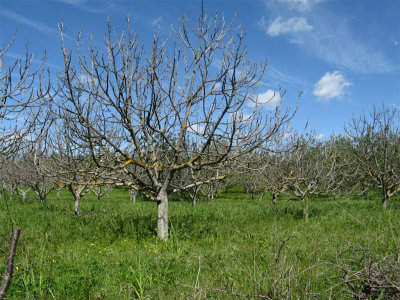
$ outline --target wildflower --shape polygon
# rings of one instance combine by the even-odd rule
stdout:
[[[56,260],[54,259],[51,260],[53,261],[51,262],[56,263]]]
[[[91,242],[90,246],[94,246],[96,244],[92,243]]]

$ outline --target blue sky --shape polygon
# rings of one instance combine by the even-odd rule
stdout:
[[[299,109],[294,122],[295,128],[302,129],[307,119],[318,135],[326,137],[333,133],[343,133],[343,124],[352,117],[371,110],[373,106],[390,105],[400,106],[400,0],[212,0],[204,0],[204,7],[209,15],[221,10],[229,20],[237,9],[237,19],[247,33],[248,57],[257,62],[268,59],[268,67],[260,93],[268,96],[280,87],[286,92],[284,102],[291,107],[296,104],[298,92],[302,92]],[[86,36],[93,34],[96,41],[101,42],[106,29],[107,16],[118,28],[123,29],[126,17],[130,16],[132,22],[138,31],[139,39],[149,43],[159,27],[162,35],[167,36],[171,26],[185,13],[194,22],[200,16],[201,0],[149,0],[135,1],[111,0],[107,1],[71,0],[0,0],[0,49],[6,46],[17,28],[16,40],[4,59],[6,64],[25,54],[25,44],[29,41],[29,50],[35,52],[35,62],[39,62],[46,51],[46,64],[54,74],[62,68],[61,44],[57,25],[64,15],[67,31],[67,41],[74,50],[76,36],[81,28]]]

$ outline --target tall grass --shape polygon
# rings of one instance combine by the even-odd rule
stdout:
[[[333,200],[313,199],[310,203],[310,218],[307,224],[303,222],[302,208],[299,201],[283,199],[275,207],[267,200],[259,202],[240,192],[226,192],[209,204],[201,200],[195,208],[187,201],[170,201],[170,240],[161,243],[156,237],[156,204],[139,200],[136,204],[129,201],[129,193],[121,189],[115,189],[99,203],[93,195],[84,196],[81,206],[83,217],[74,217],[72,197],[65,191],[58,200],[55,193],[50,195],[45,207],[32,198],[25,203],[19,200],[8,204],[10,213],[22,231],[16,259],[20,264],[16,273],[24,272],[14,278],[8,293],[8,299],[191,299],[239,297],[304,298],[329,297],[338,272],[330,269],[326,262],[335,258],[341,249],[355,245],[369,249],[378,255],[385,256],[398,251],[400,232],[400,211],[397,198],[392,200],[387,211],[382,211],[379,197],[372,200],[350,199]],[[7,251],[4,240],[12,230],[3,199],[0,205],[1,250]],[[0,272],[4,273],[5,257],[1,257]]]

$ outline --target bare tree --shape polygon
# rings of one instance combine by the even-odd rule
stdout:
[[[14,196],[20,183],[20,179],[18,166],[17,163],[12,160],[3,160],[2,164],[3,166],[2,170],[2,174],[4,179],[3,183],[6,190],[8,190],[9,194],[9,201],[13,201],[14,200]]]
[[[264,188],[264,192],[269,191],[272,195],[272,204],[276,205],[279,196],[287,192],[289,188],[289,179],[291,175],[291,171],[290,164],[288,159],[286,159],[288,154],[287,152],[279,152],[275,153],[268,153],[264,155],[262,168],[258,169],[259,177],[263,184]]]
[[[49,135],[46,140],[46,146],[48,153],[46,160],[46,164],[42,164],[40,170],[45,177],[51,177],[54,184],[58,187],[67,188],[71,193],[74,199],[74,211],[76,216],[80,216],[80,202],[81,198],[91,191],[92,188],[103,183],[98,180],[101,173],[92,160],[87,148],[83,148],[75,143],[76,137],[74,132],[70,130],[69,120],[65,119],[61,123],[55,122],[52,127]]]
[[[302,201],[304,221],[307,221],[309,216],[308,199],[309,195],[326,195],[338,189],[340,185],[337,180],[337,162],[338,153],[336,148],[331,146],[331,141],[322,142],[317,140],[313,133],[305,139],[300,139],[298,144],[294,150],[288,153],[282,161],[282,169],[285,171],[283,180],[284,184],[282,188],[285,192],[292,193]]]
[[[112,189],[112,185],[108,184],[96,184],[91,190],[91,192],[95,194],[97,198],[98,201],[101,201],[101,198],[105,195],[109,195],[109,193]]]
[[[247,57],[247,49],[243,44],[245,34],[240,26],[235,27],[235,19],[227,23],[223,15],[216,14],[211,19],[203,12],[197,24],[192,25],[185,15],[166,40],[161,40],[160,35],[155,36],[149,54],[145,52],[128,20],[126,31],[119,35],[108,23],[104,48],[97,47],[91,37],[87,53],[80,33],[78,39],[78,63],[74,64],[71,54],[64,41],[65,26],[60,25],[65,68],[59,79],[61,99],[58,103],[58,117],[70,120],[71,129],[82,144],[89,147],[93,160],[99,167],[124,171],[131,179],[131,186],[148,199],[158,204],[157,234],[160,239],[168,239],[168,195],[193,185],[174,188],[171,184],[175,175],[180,171],[187,168],[199,170],[208,166],[215,166],[237,158],[262,146],[267,148],[279,138],[280,128],[286,125],[294,115],[287,110],[282,112],[280,104],[274,111],[264,113],[260,104],[247,115],[246,108],[250,102],[257,103],[261,101],[257,96],[261,79],[265,73],[266,63],[252,64]]]
[[[41,203],[44,204],[47,196],[55,187],[55,185],[53,182],[52,173],[49,173],[49,169],[51,168],[51,160],[48,153],[47,149],[43,151],[39,149],[40,150],[31,150],[25,157],[23,164],[26,171],[28,175],[26,182],[29,186],[32,191],[38,196]]]
[[[381,189],[382,208],[386,209],[387,205],[387,200],[392,196],[400,191],[400,111],[395,107],[387,107],[383,106],[381,110],[375,107],[369,116],[365,114],[358,118],[353,118],[348,124],[345,129],[347,134],[351,139],[349,146],[349,150],[355,166],[352,172],[358,171],[357,173],[361,183],[365,186],[371,186]]]

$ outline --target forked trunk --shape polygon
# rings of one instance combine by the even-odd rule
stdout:
[[[168,238],[168,197],[167,192],[163,191],[157,196],[158,214],[157,231],[157,235],[160,240],[167,240]]]
[[[23,190],[19,189],[19,191],[21,194],[23,202],[27,201],[26,200],[26,196],[27,194],[30,190],[30,188],[26,190]]]

